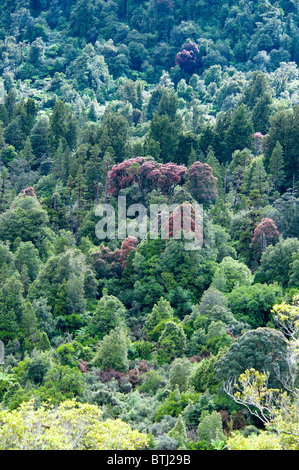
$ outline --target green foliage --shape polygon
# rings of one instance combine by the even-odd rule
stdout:
[[[63,365],[75,366],[77,361],[75,359],[76,355],[78,359],[78,357],[80,353],[80,348],[82,351],[83,347],[80,344],[75,341],[75,342],[60,345],[57,349],[57,353],[60,363]]]
[[[49,356],[46,354],[37,354],[39,355],[34,355],[28,364],[26,376],[27,376],[29,380],[33,381],[33,383],[38,384],[44,383],[43,382],[45,375],[50,368],[51,364]]]
[[[0,290],[0,328],[2,341],[17,338],[21,330],[20,325],[22,318],[25,304],[23,296],[23,288],[21,283],[17,276],[14,275],[3,284]]]
[[[14,413],[2,411],[0,419],[1,449],[6,450],[12,447],[19,450],[107,450],[111,449],[128,450],[133,450],[145,448],[148,441],[146,436],[133,430],[126,424],[120,420],[109,420],[105,421],[101,419],[102,411],[95,405],[83,404],[71,400],[62,402],[57,408],[48,405],[44,405],[35,410],[32,402],[22,404]]]
[[[191,363],[185,358],[177,358],[172,362],[169,372],[169,382],[173,391],[177,386],[180,392],[186,391],[188,387],[188,380],[191,373],[192,367]]]
[[[281,377],[287,377],[289,373],[288,352],[287,342],[282,333],[272,328],[265,327],[248,331],[234,342],[226,353],[216,362],[215,367],[216,374],[219,379],[228,380],[232,377],[237,377],[247,369],[253,368],[259,371],[267,371],[269,374],[269,385],[278,385],[279,382],[276,376],[275,369],[279,368]]]
[[[253,126],[247,112],[246,108],[243,104],[236,109],[232,117],[227,133],[226,144],[228,148],[228,152],[232,155],[234,151],[238,150],[242,150],[245,148],[252,149],[252,144]]]
[[[174,359],[183,355],[186,349],[186,336],[181,325],[176,323],[172,321],[168,321],[165,325],[165,327],[159,339],[158,354],[158,362],[161,364],[170,362]]]
[[[180,393],[177,387],[176,390],[171,392],[162,405],[158,409],[156,415],[156,421],[159,422],[166,415],[177,417],[181,414],[190,402],[196,403],[199,399],[199,395],[193,391],[186,392]]]
[[[291,265],[292,260],[294,259],[299,249],[299,243],[297,238],[289,238],[285,240],[281,239],[275,246],[269,246],[261,257],[260,266],[256,274],[256,280],[259,282],[278,282],[285,289],[290,281],[290,278],[292,274]]]
[[[197,436],[200,441],[205,441],[209,444],[212,444],[212,441],[225,440],[225,436],[222,427],[222,421],[220,413],[214,411],[210,414],[206,412],[202,412],[202,417],[200,422],[197,428]]]
[[[253,281],[251,273],[247,266],[243,263],[230,257],[225,257],[222,261],[218,266],[213,277],[212,286],[222,292],[227,293],[231,292],[234,287],[241,285],[249,286]]]
[[[101,339],[113,329],[122,325],[122,323],[124,327],[126,310],[124,305],[115,296],[104,295],[99,301],[95,310],[93,316],[92,320],[95,326],[95,334]]]
[[[63,365],[57,364],[50,368],[45,375],[43,381],[43,385],[38,390],[37,394],[36,394],[40,401],[47,401],[54,404],[58,404],[65,399],[70,399],[82,396],[83,390],[83,380],[82,373],[77,369],[68,365]]]
[[[227,443],[228,450],[249,450],[253,451],[260,450],[277,450],[282,450],[282,445],[280,439],[276,434],[272,434],[265,431],[258,434],[253,434],[246,438],[239,432],[234,433],[228,440]]]
[[[20,238],[22,242],[32,242],[39,251],[41,257],[44,258],[48,254],[45,242],[51,241],[52,235],[48,227],[48,218],[47,214],[35,197],[18,198],[20,199],[16,199],[11,209],[0,216],[0,232],[1,240],[6,240],[12,242],[14,242],[16,236]]]
[[[104,369],[109,368],[114,369],[120,372],[126,372],[129,366],[128,357],[129,339],[125,331],[117,327],[116,329],[110,331],[110,333],[104,337],[99,346],[98,352],[96,354],[94,360],[94,364]]]
[[[213,356],[203,360],[198,363],[194,369],[190,378],[190,385],[193,386],[197,393],[205,393],[209,391],[214,392],[216,388],[220,381],[216,372],[215,371],[215,364],[217,361],[217,356]]]
[[[41,266],[41,262],[39,256],[38,250],[34,248],[33,242],[29,241],[27,242],[21,242],[16,252],[15,251],[14,262],[16,267],[20,274],[21,274],[23,267],[25,267],[29,277],[30,281],[34,281],[38,274],[39,270]]]
[[[144,375],[142,383],[138,388],[138,389],[140,393],[146,393],[150,395],[154,395],[158,392],[165,383],[164,379],[163,378],[157,371],[153,370],[152,370],[144,374]]]
[[[206,413],[211,414],[211,412],[215,410],[215,405],[212,400],[211,396],[207,393],[201,395],[198,401],[194,402],[190,402],[188,406],[184,410],[182,414],[187,425],[192,427],[196,429],[202,416]]]
[[[269,162],[269,171],[273,181],[275,188],[276,189],[280,188],[284,183],[285,176],[284,173],[284,162],[283,149],[279,141],[277,141],[276,145],[271,155],[270,161]]]
[[[156,327],[164,320],[169,320],[173,318],[173,310],[169,302],[165,298],[161,297],[157,304],[155,304],[151,312],[147,317],[145,325],[148,331],[152,330]]]
[[[239,376],[238,383],[226,389],[228,394],[237,402],[247,406],[251,413],[258,418],[264,423],[266,430],[259,434],[244,438],[238,434],[231,436],[232,442],[232,447],[239,446],[245,448],[250,445],[256,448],[265,449],[284,448],[290,450],[294,450],[298,449],[297,429],[298,413],[298,408],[287,392],[282,390],[269,388],[267,374],[258,372],[253,367]],[[273,431],[275,431],[275,438],[273,438]]]
[[[296,105],[290,109],[278,111],[272,118],[269,134],[267,150],[265,153],[266,159],[266,166],[270,165],[270,161],[278,141],[282,147],[282,150],[284,154],[284,169],[286,180],[285,185],[288,187],[292,187],[294,175],[298,172],[298,159],[293,149],[295,136],[298,130],[298,105]]]
[[[178,447],[181,449],[185,447],[186,445],[187,437],[186,426],[182,417],[182,415],[179,415],[176,423],[169,433],[169,436],[174,439],[177,443]]]
[[[247,323],[249,323],[252,329],[265,326],[272,320],[271,310],[274,305],[282,300],[283,292],[281,287],[276,284],[258,284],[258,283],[248,287],[243,286],[234,288],[228,296],[228,304],[236,318]]]
[[[63,316],[66,320],[71,318],[71,314],[79,316],[76,321],[81,325],[80,315],[84,314],[87,302],[86,287],[86,278],[90,273],[84,255],[77,249],[70,249],[56,256],[52,256],[43,267],[40,271],[38,276],[29,289],[29,297],[33,300],[42,297],[46,299],[49,306],[51,306],[54,317]],[[70,321],[70,330],[73,324]]]

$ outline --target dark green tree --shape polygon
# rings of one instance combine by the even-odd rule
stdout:
[[[9,241],[13,243],[15,241],[16,235],[24,242],[32,242],[39,251],[39,254],[42,259],[47,256],[47,244],[50,244],[53,240],[53,235],[48,226],[49,222],[47,213],[39,202],[35,196],[24,196],[23,194],[18,198],[16,198],[14,204],[4,213],[0,217],[0,239]]]
[[[129,367],[128,356],[129,339],[126,332],[123,329],[117,328],[112,330],[111,330],[109,334],[104,337],[99,346],[99,348],[96,354],[93,362],[95,366],[99,366],[103,369],[114,369],[120,372],[127,372]]]
[[[283,187],[285,179],[284,164],[284,157],[283,148],[278,140],[271,155],[269,163],[269,173],[274,186],[274,189],[279,191]]]
[[[89,33],[92,28],[94,24],[94,7],[93,3],[88,0],[79,0],[73,7],[71,13],[69,23],[69,30],[73,36],[78,36],[82,38],[89,39]]]
[[[247,332],[233,343],[227,352],[219,359],[215,365],[215,371],[219,379],[226,381],[236,378],[247,369],[253,368],[261,372],[265,372],[269,373],[269,384],[270,388],[281,387],[276,371],[279,370],[281,378],[288,377],[289,373],[288,351],[287,340],[281,332],[270,328],[260,328]]]
[[[33,243],[29,241],[30,242],[21,242],[14,256],[14,262],[17,269],[21,274],[22,266],[26,266],[28,274],[30,281],[34,281],[38,274],[39,270],[41,266],[41,259],[40,261],[38,250],[34,247]]]
[[[154,115],[150,125],[149,137],[149,141],[153,140],[153,141],[158,143],[160,151],[158,157],[164,164],[173,160],[176,150],[177,142],[178,137],[177,136],[179,130],[177,122],[172,120],[167,113],[163,114],[156,112]]]
[[[152,310],[151,312],[147,317],[145,325],[147,330],[150,332],[151,331],[161,322],[164,320],[169,320],[173,318],[173,309],[170,304],[169,301],[162,297],[161,297],[159,301],[154,305]]]
[[[184,355],[186,348],[186,338],[185,334],[181,325],[176,323],[172,321],[168,321],[159,339],[158,354],[158,362],[162,364],[171,362],[173,360],[178,357],[182,357]]]
[[[6,341],[17,338],[20,332],[22,317],[25,306],[25,302],[23,296],[23,288],[21,283],[17,276],[14,275],[6,281],[0,289],[0,335],[2,340]]]
[[[282,288],[276,284],[254,284],[251,286],[238,286],[234,288],[228,296],[228,305],[231,310],[237,319],[244,322],[249,323],[252,329],[260,327],[265,327],[268,323],[272,321],[272,317],[271,310],[274,305],[281,302],[283,294]]]
[[[226,142],[228,155],[230,160],[232,155],[235,150],[242,150],[245,148],[252,149],[252,144],[253,126],[245,106],[242,103],[235,111],[232,117],[228,130],[227,130],[225,142]]]
[[[299,121],[299,105],[294,105],[293,107],[287,110],[283,110],[276,113],[272,118],[266,144],[265,155],[265,165],[267,170],[269,168],[271,157],[278,141],[282,147],[284,158],[285,188],[294,188],[294,183],[296,183],[296,176],[298,175],[299,165],[297,150],[297,141]]]
[[[118,298],[112,295],[104,294],[98,303],[92,318],[92,321],[94,325],[92,328],[97,336],[101,339],[108,334],[112,330],[125,324],[126,316],[126,308]]]
[[[261,257],[260,266],[255,275],[255,280],[258,282],[264,282],[271,283],[276,282],[283,287],[286,288],[290,279],[291,273],[290,265],[299,250],[299,242],[297,238],[288,238],[285,240],[281,239],[275,246],[269,246]],[[298,281],[297,284],[299,286]]]

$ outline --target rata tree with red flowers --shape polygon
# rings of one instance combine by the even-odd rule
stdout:
[[[145,194],[150,192],[155,189],[160,191],[164,194],[171,194],[175,186],[182,183],[187,170],[185,166],[172,163],[163,164],[157,162],[153,159],[149,159],[142,157],[137,157],[125,161],[114,166],[111,170],[108,177],[108,185],[109,191],[112,196],[117,197],[122,189],[127,188],[134,184],[138,184],[138,187],[141,193]]]
[[[269,218],[264,218],[255,228],[251,244],[250,244],[252,264],[253,266],[257,264],[260,259],[262,255],[266,250],[269,245],[275,245],[279,240],[280,235],[275,224],[273,220]]]
[[[128,236],[122,243],[120,251],[120,258],[122,265],[123,270],[126,266],[126,262],[131,252],[136,250],[139,243],[138,239],[134,237],[130,236]]]
[[[155,166],[151,166],[151,171],[148,171],[148,165],[144,164],[141,172],[146,175],[146,180],[149,185],[149,189],[151,190],[155,189],[159,190],[164,194],[171,194],[175,186],[176,186],[182,182],[187,170],[184,165],[179,165],[172,163],[163,164],[155,162]]]
[[[163,227],[165,231],[168,228],[168,239],[173,238],[178,239],[186,237],[190,240],[195,242],[201,246],[203,239],[202,229],[201,224],[201,217],[197,214],[195,208],[187,201],[182,204],[177,206],[170,216],[168,222],[168,227]],[[191,233],[193,234],[191,238]]]
[[[122,261],[121,250],[117,248],[114,252],[108,247],[102,244],[98,249],[91,254],[91,257],[96,274],[97,279],[109,278],[114,277],[120,277],[122,272]]]
[[[22,190],[18,196],[18,198],[33,197],[37,199],[37,197],[36,195],[33,187],[29,187],[23,190]]]
[[[180,66],[182,70],[191,75],[199,68],[201,62],[201,58],[199,49],[197,45],[193,42],[189,41],[183,45],[180,51],[176,56],[175,63],[176,66]]]
[[[187,189],[190,193],[199,204],[208,204],[214,202],[217,198],[218,195],[217,190],[217,179],[218,178],[214,177],[212,168],[206,163],[202,163],[198,161],[191,165],[186,175],[186,185]]]
[[[114,165],[108,175],[108,192],[113,196],[117,197],[121,189],[125,188],[139,182],[140,167],[144,162],[145,159],[142,157],[136,157],[124,161],[116,165]]]
[[[122,242],[120,249],[116,249],[113,251],[108,247],[102,244],[96,251],[91,254],[93,265],[95,269],[96,275],[98,279],[116,277],[120,277],[124,268],[126,267],[126,262],[131,252],[136,250],[139,242],[135,237],[129,236]]]

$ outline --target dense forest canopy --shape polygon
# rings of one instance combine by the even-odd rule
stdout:
[[[298,370],[299,267],[299,9],[298,0],[263,1],[149,0],[0,0],[0,77],[3,90],[0,103],[0,342],[0,410],[0,449],[185,449],[189,450],[254,449],[299,449]],[[200,250],[187,251],[183,239],[123,236],[102,240],[96,235],[98,205],[110,206],[119,215],[118,197],[125,197],[128,205],[190,207],[191,228],[195,231],[194,212],[199,203],[203,208],[202,245]],[[45,433],[36,430],[36,422],[43,422]],[[174,235],[174,212],[168,220]],[[61,420],[61,429],[55,429],[55,420]],[[132,218],[128,213],[126,222],[132,228]]]

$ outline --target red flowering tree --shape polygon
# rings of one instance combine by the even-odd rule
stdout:
[[[122,268],[123,270],[126,266],[126,261],[131,252],[131,251],[135,251],[137,247],[139,242],[137,238],[130,236],[128,236],[122,243],[120,251],[120,259],[122,264]]]
[[[180,66],[180,68],[189,74],[193,74],[200,65],[200,52],[198,47],[195,43],[190,41],[190,42],[183,45],[180,51],[177,55],[175,61],[175,65]]]
[[[28,187],[20,192],[16,198],[15,202],[14,201],[11,206],[11,207],[15,207],[15,203],[17,201],[28,197],[32,197],[36,199],[37,201],[37,197],[33,188],[34,187]]]
[[[121,250],[119,249],[113,251],[104,245],[101,245],[98,250],[91,254],[93,263],[96,273],[97,278],[100,279],[105,277],[107,278],[121,275],[122,269]]]
[[[255,228],[252,240],[250,247],[252,254],[252,260],[258,261],[265,250],[266,250],[267,246],[276,244],[279,240],[280,235],[275,224],[273,220],[268,218],[264,218]]]
[[[200,243],[202,240],[202,232],[199,218],[196,218],[195,209],[189,202],[185,202],[176,208],[170,216],[169,221],[169,238],[179,239],[181,233],[183,238],[185,234],[189,236],[190,232],[194,233],[194,241]]]
[[[114,165],[108,175],[108,192],[115,196],[119,194],[120,190],[129,186],[140,181],[139,180],[140,167],[144,161],[144,157],[138,157],[126,160],[116,165]]]
[[[163,164],[155,162],[155,166],[154,164],[149,171],[149,165],[145,164],[141,170],[142,174],[146,175],[146,180],[149,184],[148,190],[156,189],[160,190],[162,193],[167,194],[171,193],[176,185],[178,185],[183,179],[185,175],[187,170],[184,165],[179,165],[172,163]]]
[[[187,180],[186,185],[187,189],[197,202],[201,204],[207,204],[215,201],[218,195],[217,192],[217,178],[213,176],[213,170],[208,164],[202,163],[198,161],[193,164],[189,169],[186,176]]]
[[[181,183],[185,175],[187,170],[185,166],[172,163],[163,164],[159,163],[152,159],[147,159],[143,157],[137,157],[125,161],[114,166],[111,170],[108,176],[108,184],[109,192],[115,197],[117,197],[121,189],[129,187],[134,183],[138,185],[141,192],[149,192],[155,189],[159,190],[165,194],[170,194],[176,185]]]
[[[132,250],[136,250],[138,244],[138,240],[134,237],[128,236],[122,243],[121,248],[114,251],[110,250],[107,246],[101,245],[98,250],[93,253],[92,256],[97,278],[112,277],[116,276],[120,277],[124,268],[126,267],[126,262],[128,257]]]

